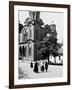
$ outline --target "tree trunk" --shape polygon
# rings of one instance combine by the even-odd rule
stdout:
[[[59,60],[61,60],[61,56],[59,56]]]

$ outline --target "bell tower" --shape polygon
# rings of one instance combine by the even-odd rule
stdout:
[[[40,12],[38,11],[29,11],[29,16],[31,20],[38,20],[40,17]]]

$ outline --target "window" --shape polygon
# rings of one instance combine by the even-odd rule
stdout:
[[[25,46],[20,46],[19,49],[19,56],[26,57],[26,46],[24,47]]]
[[[26,45],[24,49],[25,51],[25,55],[24,55],[26,58]]]
[[[33,25],[30,25],[29,28],[29,37],[32,37],[32,34],[31,29],[32,31],[31,26]]]
[[[31,56],[31,47],[29,47],[29,56]]]
[[[23,33],[24,39],[23,38],[24,42],[27,41],[28,37],[28,35],[27,28],[24,29],[24,35]]]
[[[25,49],[23,45],[23,56],[25,56]]]
[[[32,46],[31,42],[29,42],[28,47],[28,55],[31,56],[32,54]]]
[[[22,56],[22,49],[20,45],[19,50],[19,56]]]
[[[30,31],[30,38],[31,36],[31,29]]]

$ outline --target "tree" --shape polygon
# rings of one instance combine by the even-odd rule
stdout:
[[[56,56],[58,56],[58,49],[54,48],[56,49],[53,49],[53,53],[52,54],[54,58],[56,64]]]
[[[52,36],[49,36],[47,41],[47,39],[46,39],[45,45],[47,48],[46,53],[48,54],[46,54],[48,58],[48,62],[49,62],[49,58],[50,54],[52,54],[56,52],[57,48],[57,39]]]
[[[51,30],[50,25],[46,24],[43,29],[43,40],[42,41],[38,43],[37,48],[37,53],[36,57],[37,55],[37,60],[44,59],[48,58],[48,62],[50,62],[49,59],[50,54],[52,54],[55,58],[57,54],[57,48],[58,50],[57,45],[58,47],[57,40],[57,34],[56,30]]]
[[[23,26],[20,22],[19,25],[19,33],[21,33],[21,31],[23,27]]]
[[[42,58],[48,58],[48,62],[50,62],[49,59],[50,54],[52,54],[55,58],[57,54],[57,39],[51,35],[49,37],[47,36],[44,38],[42,42],[38,45],[39,47],[38,51],[38,55]]]

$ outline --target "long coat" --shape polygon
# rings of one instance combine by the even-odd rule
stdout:
[[[36,62],[34,66],[34,72],[38,73],[38,63]]]

